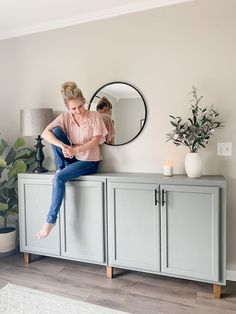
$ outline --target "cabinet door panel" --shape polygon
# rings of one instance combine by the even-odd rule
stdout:
[[[116,266],[133,268],[134,269],[146,270],[158,272],[160,268],[160,262],[159,209],[159,205],[155,203],[155,190],[159,187],[149,184],[123,183],[108,183],[108,202],[109,254],[109,264]]]
[[[20,246],[22,251],[29,251],[33,253],[39,253],[51,255],[60,255],[60,246],[59,223],[60,217],[57,223],[48,237],[42,240],[37,240],[36,234],[41,228],[46,219],[51,200],[51,196],[52,186],[50,181],[46,180],[25,180],[21,182],[21,189],[22,197],[20,197]]]
[[[61,213],[62,215],[61,221],[62,221],[61,229],[62,235],[62,256],[68,257],[83,261],[90,261],[100,263],[105,263],[105,240],[104,219],[103,182],[86,181],[71,181],[66,184],[65,206]]]
[[[162,207],[161,216],[162,240],[162,271],[169,274],[173,274],[207,280],[218,281],[220,277],[219,268],[219,204],[219,198],[220,188],[214,187],[179,186],[164,185],[160,187],[164,191],[165,203]]]

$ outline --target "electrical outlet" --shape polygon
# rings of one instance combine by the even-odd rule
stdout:
[[[232,143],[217,143],[217,156],[232,156]]]

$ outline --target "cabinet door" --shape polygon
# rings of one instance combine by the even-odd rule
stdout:
[[[126,183],[109,182],[108,185],[108,233],[109,239],[108,243],[109,257],[109,265],[133,269],[155,272],[159,272],[160,268],[160,236],[159,219],[158,186],[150,184]]]
[[[78,260],[98,263],[102,264],[105,263],[105,241],[104,218],[105,218],[104,211],[104,193],[103,182],[93,181],[71,181],[66,184],[66,190],[64,204],[61,214],[62,251],[62,256]]]
[[[162,272],[170,274],[178,275],[190,278],[212,281],[218,281],[220,278],[219,268],[220,264],[219,257],[219,236],[220,232],[219,227],[219,203],[220,187],[214,187],[184,186],[166,185],[161,186],[162,198],[161,223],[162,247]]]
[[[20,208],[19,212],[20,226],[20,247],[21,251],[26,252],[38,253],[48,255],[60,255],[60,243],[59,226],[60,216],[56,225],[48,237],[42,240],[37,240],[36,235],[41,228],[46,219],[46,218],[50,204],[51,198],[52,185],[50,180],[43,180],[21,179],[19,185],[19,202]]]

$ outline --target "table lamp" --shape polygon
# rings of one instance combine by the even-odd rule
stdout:
[[[37,167],[32,171],[35,173],[39,173],[46,172],[49,170],[42,166],[42,165],[44,158],[42,139],[41,134],[48,124],[52,122],[54,117],[53,116],[53,110],[48,108],[43,108],[39,109],[24,109],[20,110],[20,132],[22,136],[37,136],[36,138],[37,144],[35,145],[36,149],[36,157]]]

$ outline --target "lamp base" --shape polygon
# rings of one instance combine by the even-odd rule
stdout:
[[[41,173],[48,172],[48,169],[47,169],[42,166],[37,166],[36,168],[31,171],[34,173]]]
[[[37,143],[35,146],[37,150],[36,151],[36,158],[35,158],[37,163],[37,167],[31,172],[35,173],[39,173],[48,172],[48,171],[49,170],[42,166],[42,165],[44,158],[43,147],[45,146],[42,143],[42,139],[40,135],[38,135],[36,139]]]

